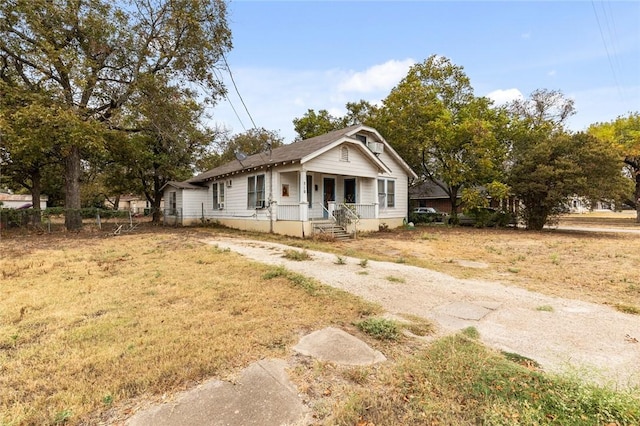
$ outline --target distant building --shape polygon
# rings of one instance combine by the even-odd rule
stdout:
[[[1,208],[19,209],[25,209],[33,207],[32,202],[32,196],[28,195],[7,193],[0,193],[0,198]],[[40,209],[44,210],[47,208],[48,196],[40,196]]]

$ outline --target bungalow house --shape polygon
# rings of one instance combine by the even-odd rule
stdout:
[[[380,226],[396,227],[402,225],[408,214],[408,184],[416,175],[375,129],[360,124],[249,156],[237,154],[237,160],[205,172],[184,182],[170,182],[164,186],[165,222],[185,225],[214,221],[233,228],[269,232],[302,237],[340,227],[346,232],[378,230]]]

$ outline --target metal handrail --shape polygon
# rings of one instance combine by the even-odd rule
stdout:
[[[347,216],[351,219],[354,224],[354,238],[356,237],[357,233],[357,226],[359,222],[360,218],[355,212],[353,212],[349,205],[345,204],[346,203],[341,203],[340,206],[341,210],[345,212]]]

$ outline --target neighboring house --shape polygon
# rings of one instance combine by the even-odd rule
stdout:
[[[147,215],[151,211],[152,207],[151,203],[147,200],[145,196],[136,195],[130,194],[125,195],[121,195],[118,201],[118,210],[123,211],[129,211],[133,214],[143,214]],[[112,204],[105,200],[105,205]],[[161,208],[163,208],[162,201],[161,202]]]
[[[451,203],[448,195],[440,186],[429,180],[427,180],[413,186],[409,189],[410,205],[411,208],[424,207],[432,207],[438,211],[451,214]],[[517,200],[511,196],[510,198],[502,201],[489,199],[489,206],[497,208],[517,214],[519,208]],[[457,212],[460,213],[464,211],[464,206],[460,205],[461,201],[462,189],[460,189],[457,195],[458,207]]]
[[[409,189],[410,205],[411,208],[424,207],[431,207],[441,212],[451,213],[451,203],[448,194],[439,186],[430,180],[426,180],[413,186]],[[457,197],[458,201],[461,197],[461,191],[459,191]]]
[[[21,209],[31,208],[33,207],[32,202],[32,195],[22,195],[7,193],[0,193],[0,198],[1,208]],[[48,196],[40,196],[40,209],[43,210],[47,208]]]
[[[339,222],[348,232],[379,230],[379,226],[398,227],[407,219],[409,179],[418,178],[403,159],[398,155],[375,129],[360,125],[350,127],[246,157],[239,155],[237,160],[208,171],[184,182],[169,182],[164,188],[165,222],[186,225],[203,222],[214,221],[233,228],[276,233],[300,237],[305,237],[322,228],[320,224],[327,222]]]
[[[569,213],[586,213],[594,211],[615,211],[615,202],[611,201],[604,201],[602,200],[591,203],[587,198],[576,196],[572,196],[567,198],[566,206]]]

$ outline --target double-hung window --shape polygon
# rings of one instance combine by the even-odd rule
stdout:
[[[225,194],[225,187],[224,182],[212,183],[212,192],[213,206],[212,206],[214,210],[222,209],[224,208]]]
[[[171,191],[170,193],[169,191],[169,203],[170,215],[176,215],[177,213],[177,196],[175,191]]]
[[[248,209],[265,208],[265,174],[248,177]]]
[[[392,208],[395,207],[395,181],[388,179],[378,179],[378,198],[379,206],[383,208],[388,207]]]
[[[215,210],[219,209],[218,187],[218,183],[213,183],[212,186],[212,208]]]

